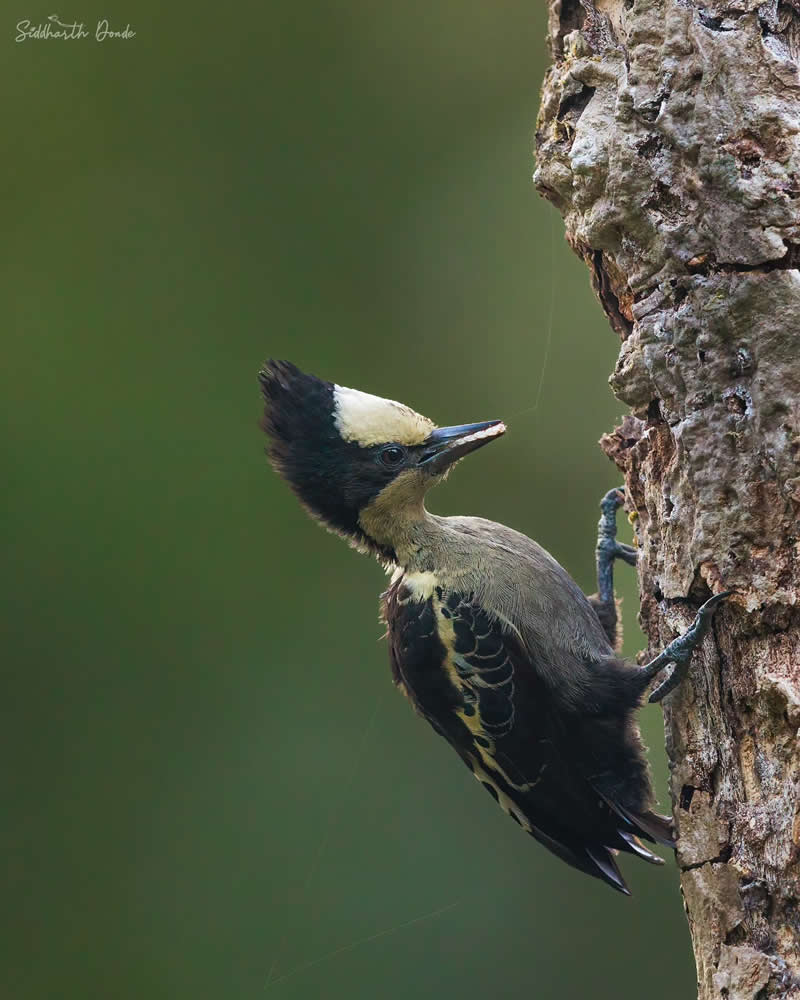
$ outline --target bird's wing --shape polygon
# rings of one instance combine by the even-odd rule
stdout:
[[[514,631],[481,608],[472,595],[437,591],[426,600],[417,601],[401,587],[389,594],[386,608],[394,673],[424,717],[451,743],[468,766],[506,812],[542,844],[572,866],[601,879],[625,893],[627,889],[614,859],[614,850],[624,850],[658,862],[637,840],[637,834],[652,838],[648,829],[594,788],[590,766],[576,747],[585,747],[586,740],[570,730],[569,722],[557,711],[551,694]]]

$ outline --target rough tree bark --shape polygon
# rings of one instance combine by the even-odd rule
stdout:
[[[686,627],[709,589],[733,588],[738,593],[717,615],[713,637],[696,657],[689,681],[669,699],[665,712],[681,884],[695,951],[699,997],[735,1000],[800,997],[800,529],[800,0],[550,0],[549,32],[553,63],[545,79],[537,133],[537,188],[564,216],[568,241],[590,268],[592,283],[622,345],[610,386],[633,411],[601,444],[626,476],[640,549],[641,616],[653,653]]]

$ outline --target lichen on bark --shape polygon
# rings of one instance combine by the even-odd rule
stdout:
[[[745,1000],[800,996],[800,526],[800,2],[796,0],[550,0],[549,38],[553,62],[544,82],[537,132],[536,186],[563,214],[568,242],[589,266],[591,281],[622,347],[610,386],[632,412],[601,444],[624,472],[640,548],[639,577],[643,624],[655,651],[688,625],[698,604],[711,589],[732,588],[737,594],[717,616],[713,638],[696,658],[690,680],[672,697],[665,714],[681,881],[695,952],[700,997]]]

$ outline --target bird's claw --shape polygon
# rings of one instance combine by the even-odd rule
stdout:
[[[652,704],[658,703],[674,690],[685,678],[688,672],[691,657],[687,657],[683,662],[676,662],[668,677],[660,684],[655,688],[648,698],[648,702]]]
[[[597,594],[599,606],[606,617],[614,622],[613,634],[607,631],[613,644],[616,633],[616,610],[614,601],[613,566],[615,559],[619,558],[629,565],[635,566],[637,561],[637,550],[632,546],[619,542],[616,537],[617,532],[616,515],[618,508],[625,502],[624,486],[607,491],[600,502],[601,516],[599,522],[596,549],[596,562],[598,589]]]
[[[609,512],[614,513],[624,503],[625,491],[625,486],[614,488],[605,494],[600,503],[601,510],[605,513]]]
[[[692,624],[686,631],[667,645],[661,654],[643,668],[648,678],[654,676],[666,664],[672,662],[674,666],[670,674],[650,695],[648,699],[649,703],[657,703],[673,691],[687,675],[692,654],[697,649],[709,630],[714,613],[718,605],[728,598],[734,592],[729,590],[718,593],[711,597],[700,607]]]

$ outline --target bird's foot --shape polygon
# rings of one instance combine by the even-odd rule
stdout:
[[[598,537],[596,550],[598,559],[598,569],[601,562],[609,564],[616,558],[620,558],[630,565],[636,565],[637,559],[637,549],[633,546],[619,542],[616,538],[617,529],[616,518],[616,511],[624,502],[624,486],[610,490],[601,501],[601,517],[598,527]]]
[[[692,654],[697,649],[708,632],[717,606],[730,596],[734,591],[725,591],[713,596],[700,607],[692,624],[687,631],[670,642],[660,654],[641,668],[644,680],[649,681],[668,663],[673,663],[674,667],[669,675],[649,696],[649,702],[655,703],[660,701],[677,687],[687,675]]]
[[[624,503],[624,487],[611,489],[600,502],[601,516],[598,526],[598,536],[596,548],[596,557],[598,588],[598,594],[601,601],[613,604],[613,562],[618,557],[631,566],[637,564],[637,551],[635,547],[619,542],[616,537],[617,532],[616,517],[617,509]]]

